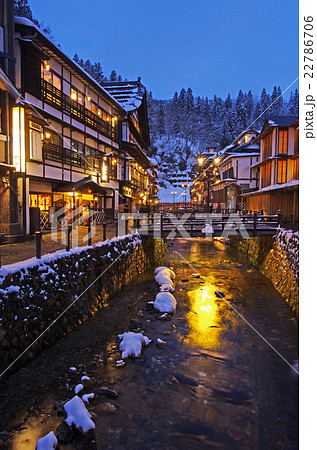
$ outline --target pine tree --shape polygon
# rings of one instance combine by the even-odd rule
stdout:
[[[236,100],[235,107],[236,118],[237,122],[237,126],[239,131],[243,131],[246,127],[247,123],[247,116],[245,104],[245,97],[242,91],[240,89]]]
[[[110,76],[109,80],[113,82],[113,81],[117,81],[117,74],[115,70],[112,70]]]
[[[248,124],[251,123],[251,122],[253,118],[254,102],[253,97],[251,90],[249,90],[245,97],[246,118],[246,120]]]

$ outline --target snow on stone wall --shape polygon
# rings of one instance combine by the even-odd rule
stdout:
[[[159,239],[143,238],[143,243],[138,235],[128,235],[123,237],[105,241],[93,246],[88,246],[68,252],[64,251],[44,256],[39,260],[33,259],[5,267],[0,269],[0,370],[4,369],[50,325],[56,321],[43,336],[32,347],[26,354],[26,358],[31,356],[44,345],[46,346],[73,329],[95,313],[117,292],[126,284],[134,279],[151,265],[159,262],[165,254],[165,246],[163,241]],[[68,311],[63,314],[69,305]]]
[[[299,233],[291,230],[287,230],[279,228],[275,237],[276,241],[280,246],[285,253],[293,273],[298,281],[299,279]]]

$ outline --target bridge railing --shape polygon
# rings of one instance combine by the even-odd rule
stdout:
[[[280,212],[274,215],[268,215],[260,214],[255,211],[251,214],[242,213],[238,214],[209,214],[209,217],[204,214],[192,214],[186,218],[184,216],[169,214],[164,215],[155,214],[154,216],[143,219],[143,223],[147,223],[148,230],[151,234],[153,232],[160,233],[165,237],[173,231],[179,233],[180,229],[185,229],[187,233],[194,237],[204,235],[203,230],[209,222],[213,228],[215,236],[219,236],[231,229],[239,230],[241,224],[250,236],[265,235],[274,235],[278,226],[282,223],[282,216]]]

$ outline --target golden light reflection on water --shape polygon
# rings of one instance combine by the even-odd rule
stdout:
[[[190,300],[190,310],[187,314],[187,319],[189,324],[190,330],[188,337],[192,343],[201,347],[210,349],[218,347],[219,341],[220,329],[218,320],[219,318],[219,309],[213,289],[209,286],[204,286],[197,289],[187,292]]]

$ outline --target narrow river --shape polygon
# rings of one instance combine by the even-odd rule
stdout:
[[[222,243],[196,239],[186,240],[179,239],[170,247],[165,263],[171,265],[176,273],[175,296],[177,300],[177,310],[171,321],[158,320],[159,314],[146,306],[148,301],[153,301],[158,290],[152,271],[121,291],[106,307],[67,336],[45,351],[0,385],[0,403],[2,448],[18,450],[34,449],[37,439],[58,426],[64,418],[57,416],[53,408],[54,402],[61,402],[74,396],[74,387],[85,374],[93,378],[94,386],[90,391],[96,393],[101,386],[108,386],[120,393],[118,399],[110,400],[97,394],[88,408],[98,415],[93,419],[96,425],[94,441],[86,442],[79,439],[60,449],[179,449],[215,448],[220,449],[298,449],[298,376],[291,366],[298,362],[298,322],[272,284],[256,270],[233,259]],[[124,367],[116,368],[115,361],[121,358],[116,335],[129,330],[132,319],[136,319],[153,343],[144,349],[140,358],[128,360]],[[100,407],[107,400],[118,408],[115,414],[106,414]],[[157,338],[165,340],[167,346],[158,349],[155,343]],[[225,293],[225,301],[214,294],[215,289]],[[75,366],[78,372],[69,372],[70,366]],[[195,272],[201,277],[192,277]]]

